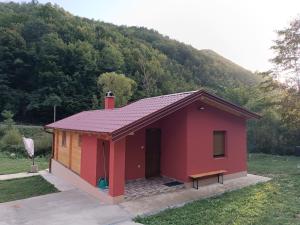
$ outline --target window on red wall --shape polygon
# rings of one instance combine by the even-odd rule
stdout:
[[[214,131],[213,134],[213,153],[214,157],[224,157],[225,155],[225,145],[226,135],[226,131]]]

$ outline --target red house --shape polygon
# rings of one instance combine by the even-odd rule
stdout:
[[[124,199],[124,195],[128,181],[140,179],[145,181],[153,177],[166,177],[184,183],[187,187],[191,186],[193,174],[203,178],[200,183],[211,177],[217,177],[218,173],[225,173],[224,179],[228,179],[247,175],[246,120],[252,118],[259,118],[260,116],[203,90],[179,93],[142,99],[120,108],[114,108],[114,96],[109,92],[105,99],[105,110],[99,110],[85,111],[45,126],[53,130],[53,147],[51,172],[71,182],[80,188],[105,201],[118,202]],[[105,175],[108,179],[109,185],[108,191],[101,191],[97,186],[98,180]]]

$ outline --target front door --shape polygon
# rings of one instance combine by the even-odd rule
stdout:
[[[161,175],[160,174],[160,161],[161,141],[161,130],[157,128],[153,128],[151,129],[147,129],[146,132],[146,157],[145,174],[146,178],[152,177]]]

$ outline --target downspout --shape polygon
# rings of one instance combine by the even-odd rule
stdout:
[[[53,131],[46,130],[48,129],[44,127],[44,131],[50,134],[52,134],[52,145],[51,152],[51,156],[49,160],[49,173],[51,173],[52,164],[52,160],[54,156],[54,152],[55,140],[55,135]]]

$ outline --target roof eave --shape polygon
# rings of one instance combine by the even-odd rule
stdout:
[[[204,90],[200,90],[180,100],[175,102],[168,106],[150,114],[119,129],[112,132],[112,140],[116,141],[117,140],[125,136],[129,133],[133,132],[146,126],[172,113],[187,106],[199,98],[199,97],[204,96],[215,100],[242,113],[246,119],[260,119],[261,116],[246,109],[229,102],[223,99]]]

